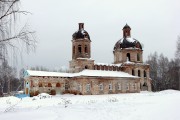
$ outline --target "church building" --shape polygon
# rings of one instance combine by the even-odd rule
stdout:
[[[123,38],[122,38],[116,42],[113,49],[114,61],[112,64],[99,63],[95,63],[95,61],[91,57],[91,39],[89,34],[84,28],[84,23],[79,23],[79,27],[77,31],[72,35],[72,59],[69,64],[70,73],[54,72],[38,71],[26,70],[24,74],[25,78],[24,84],[25,89],[25,93],[31,95],[29,96],[34,96],[40,93],[48,93],[52,95],[59,94],[64,94],[68,93],[72,94],[89,95],[110,94],[127,93],[137,93],[144,90],[151,91],[151,80],[149,74],[149,65],[144,63],[143,62],[143,51],[141,43],[137,40],[131,37],[131,27],[127,24],[122,28],[123,34]]]

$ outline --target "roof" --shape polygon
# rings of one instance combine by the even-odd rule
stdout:
[[[77,31],[72,35],[73,39],[73,40],[80,39],[85,39],[90,40],[90,37],[87,31],[85,30],[84,29],[84,23],[79,23],[79,27],[78,31]]]
[[[114,50],[122,48],[135,48],[142,49],[142,47],[139,41],[135,39],[130,37],[125,37],[127,38],[123,38],[116,42],[115,47],[114,45]]]
[[[55,72],[41,71],[27,70],[26,70],[24,74],[25,77],[32,76],[46,76],[59,77],[73,77],[73,74],[60,72]]]
[[[114,64],[102,63],[95,63],[95,65],[96,65],[109,66],[115,66],[119,67],[123,64],[119,63],[121,64]]]
[[[138,78],[137,76],[133,76],[127,73],[119,71],[110,71],[94,70],[84,70],[78,73],[69,73],[55,72],[39,71],[26,70],[25,75],[25,77],[34,76],[47,76],[52,77],[50,76],[55,77],[78,77],[82,76],[97,77],[116,77],[127,78],[125,77],[132,78]]]
[[[125,77],[132,78],[139,78],[137,76],[133,76],[127,73],[119,71],[111,71],[97,70],[83,70],[82,72],[76,73],[76,76],[85,76],[100,77],[116,77],[127,78]]]
[[[126,23],[126,25],[122,28],[124,29],[128,28],[131,29],[129,25]]]

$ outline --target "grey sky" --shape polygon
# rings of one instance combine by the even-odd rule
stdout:
[[[131,28],[131,36],[135,38],[141,42],[144,46],[143,50],[144,50],[143,58],[146,59],[149,54],[155,51],[162,53],[170,58],[173,58],[176,47],[177,36],[180,35],[180,1],[178,0],[22,0],[21,5],[24,10],[30,11],[32,15],[21,17],[21,23],[28,21],[31,26],[37,33],[38,46],[36,52],[26,55],[22,63],[22,67],[33,66],[39,65],[40,66],[45,66],[51,68],[58,68],[61,66],[68,66],[68,64],[71,59],[71,43],[72,35],[78,28],[78,22],[85,22],[85,30],[87,30],[90,35],[92,42],[92,57],[96,62],[100,62],[109,63],[113,62],[113,53],[112,53],[114,45],[122,36],[122,30],[123,26],[127,23]]]

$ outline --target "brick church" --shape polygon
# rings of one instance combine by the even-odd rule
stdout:
[[[40,93],[48,93],[53,95],[56,94],[64,94],[68,93],[73,94],[90,95],[107,94],[130,93],[137,93],[144,90],[151,91],[151,80],[149,74],[149,65],[144,63],[143,62],[143,52],[141,44],[139,41],[131,37],[131,27],[127,24],[122,28],[123,33],[123,37],[115,43],[113,50],[114,60],[113,64],[97,63],[91,57],[91,39],[89,34],[84,28],[84,23],[79,23],[79,27],[77,31],[72,35],[72,59],[69,63],[70,73],[54,72],[38,71],[26,70],[24,74],[25,78],[24,84],[25,89],[25,93],[32,96],[36,95]]]

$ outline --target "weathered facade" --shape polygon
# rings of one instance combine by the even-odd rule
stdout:
[[[143,52],[142,47],[139,41],[131,37],[131,28],[126,24],[123,29],[123,38],[121,39],[115,44],[113,52],[114,56],[114,63],[112,64],[96,63],[91,57],[91,41],[90,37],[88,33],[84,28],[84,23],[79,23],[79,29],[73,34],[72,39],[72,59],[69,63],[71,73],[57,73],[53,72],[31,71],[27,70],[25,74],[25,94],[31,94],[31,96],[36,95],[39,93],[45,92],[51,94],[60,94],[69,93],[87,95],[96,94],[94,95],[101,94],[109,94],[126,93],[130,93],[139,92],[142,90],[146,90],[151,91],[151,80],[149,76],[149,65],[143,63]]]

